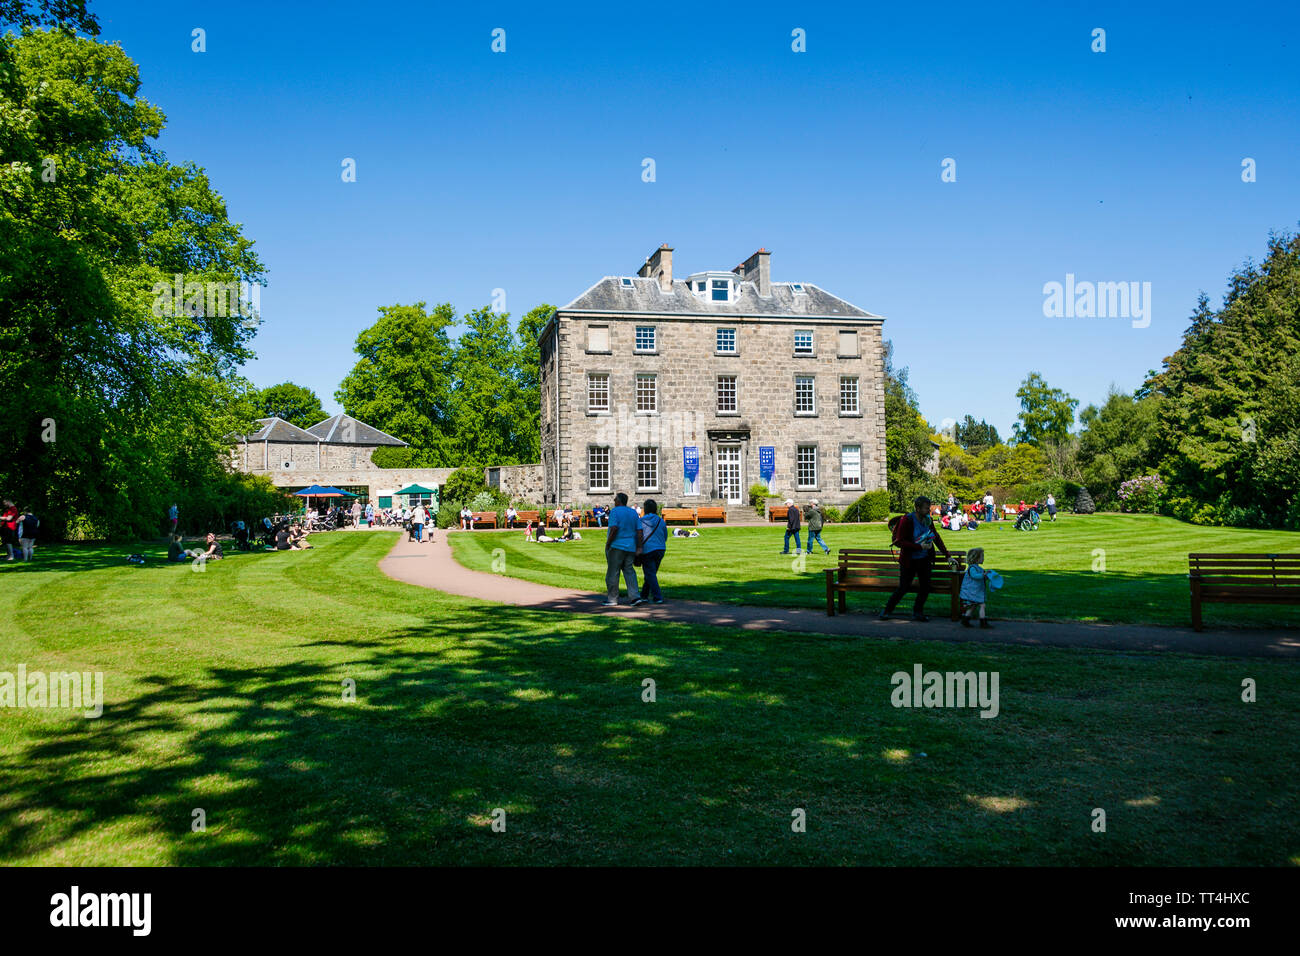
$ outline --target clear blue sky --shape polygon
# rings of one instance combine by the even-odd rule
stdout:
[[[1295,230],[1300,212],[1300,13],[1289,3],[1253,12],[1224,4],[1022,4],[991,11],[939,4],[853,5],[843,11],[798,4],[493,5],[482,12],[449,4],[91,1],[107,41],[119,41],[141,67],[144,95],[169,117],[161,144],[173,161],[191,160],[205,168],[270,270],[250,379],[263,386],[290,379],[313,388],[333,412],[333,392],[354,361],[353,341],[383,303],[451,301],[462,314],[504,288],[514,318],[541,302],[563,305],[605,274],[631,274],[660,242],[675,246],[675,272],[731,268],[762,245],[771,251],[774,280],[812,282],[888,319],[885,328],[931,422],[972,413],[1008,433],[1019,409],[1013,391],[1031,368],[1085,403],[1102,400],[1111,384],[1130,391],[1176,347],[1200,289],[1218,303],[1232,267],[1263,252],[1269,230]],[[1152,323],[1141,330],[1126,319],[1044,318],[1042,286],[1070,273],[1082,280],[1151,282]],[[340,181],[343,158],[357,160],[357,183]],[[1242,158],[1257,161],[1257,182],[1241,182]],[[191,52],[193,28],[206,29],[207,53]],[[940,182],[942,160],[956,159],[957,182]],[[506,53],[491,53],[491,31],[506,29]],[[657,182],[642,182],[642,158],[656,159]],[[792,52],[792,29],[806,30],[807,53]],[[1106,53],[1090,51],[1096,27],[1106,29]]]

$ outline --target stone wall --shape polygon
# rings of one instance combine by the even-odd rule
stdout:
[[[836,505],[850,504],[864,491],[885,488],[885,444],[883,350],[880,321],[790,318],[736,319],[726,316],[668,318],[639,316],[581,317],[560,313],[556,332],[560,357],[560,420],[558,451],[543,408],[543,464],[548,500],[553,500],[558,476],[561,501],[602,500],[619,489],[631,495],[655,495],[667,504],[696,505],[722,501],[715,470],[719,446],[739,447],[742,497],[759,478],[759,447],[775,447],[774,494]],[[611,491],[593,491],[588,476],[588,451],[593,446],[610,448]],[[609,374],[611,410],[606,414],[588,411],[588,373]],[[636,462],[640,448],[657,449],[659,478],[655,488],[638,489]],[[656,375],[657,413],[636,412],[636,373]],[[816,448],[817,480],[809,487],[796,487],[796,456],[799,446]],[[795,376],[813,376],[817,409],[812,415],[795,414]],[[842,450],[847,445],[860,447],[861,486],[845,488],[842,479]],[[737,380],[737,412],[718,414],[717,376],[734,375]],[[683,447],[696,446],[699,456],[699,495],[688,495],[683,476]],[[858,379],[859,413],[840,414],[841,377]],[[595,324],[609,326],[609,352],[587,352],[587,329]],[[636,352],[633,342],[637,325],[656,327],[656,351]],[[717,328],[736,328],[737,354],[728,355],[716,352]],[[794,331],[813,330],[815,354],[806,357],[794,353]],[[840,331],[857,331],[857,355],[839,356]],[[542,364],[544,397],[554,378],[553,363]]]
[[[486,469],[485,479],[489,487],[495,487],[513,500],[522,500],[532,503],[542,503],[544,494],[544,476],[542,464],[533,464],[493,467]]]

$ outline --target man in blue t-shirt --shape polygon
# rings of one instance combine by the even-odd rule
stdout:
[[[632,605],[636,606],[645,603],[640,596],[634,563],[639,521],[636,511],[628,506],[627,494],[620,493],[615,496],[615,506],[610,510],[606,545],[607,569],[606,579],[607,595],[605,606],[617,606],[619,595],[619,578],[621,573],[625,580]]]

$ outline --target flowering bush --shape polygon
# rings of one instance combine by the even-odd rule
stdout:
[[[1119,486],[1118,495],[1121,510],[1125,512],[1143,512],[1156,513],[1166,491],[1166,484],[1160,475],[1153,474],[1137,477],[1124,482]]]

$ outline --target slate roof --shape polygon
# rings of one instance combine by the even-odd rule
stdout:
[[[255,432],[244,439],[250,442],[270,441],[280,443],[296,443],[315,444],[319,441],[316,436],[301,428],[277,417],[256,420],[261,427]]]
[[[817,317],[839,320],[850,319],[878,320],[882,317],[866,311],[816,286],[806,283],[772,282],[768,298],[760,296],[754,281],[739,280],[736,301],[721,302],[697,296],[691,291],[686,280],[673,280],[671,293],[663,293],[656,278],[633,277],[629,287],[622,277],[608,275],[558,311],[565,312],[640,313],[661,315]],[[791,287],[801,284],[806,294],[796,294]]]
[[[307,429],[313,440],[319,440],[326,443],[372,446],[407,446],[407,443],[363,422],[345,414],[340,414],[329,418]]]

